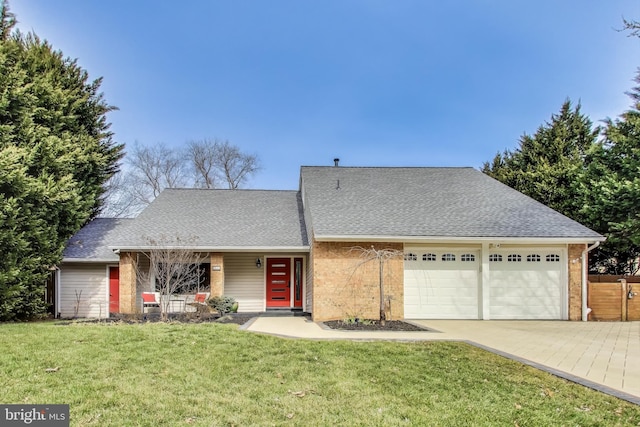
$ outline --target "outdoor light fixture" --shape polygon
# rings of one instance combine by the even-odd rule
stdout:
[[[260,258],[257,258],[255,264],[257,268],[261,268],[262,267],[262,263]]]

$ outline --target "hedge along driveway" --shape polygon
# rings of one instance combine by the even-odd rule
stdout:
[[[410,343],[291,340],[239,331],[235,325],[203,324],[72,324],[39,323],[0,325],[3,341],[0,357],[0,403],[70,403],[72,425],[202,425],[534,425],[637,425],[640,421],[640,407],[569,382],[463,343],[439,342]]]

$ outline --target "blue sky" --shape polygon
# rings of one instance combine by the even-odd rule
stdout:
[[[618,115],[631,105],[627,92],[640,64],[640,39],[618,32],[623,18],[640,20],[639,0],[479,0],[475,1],[281,0],[192,0],[181,2],[138,0],[12,0],[10,5],[23,31],[32,30],[84,67],[93,79],[102,76],[105,99],[120,109],[109,116],[117,142],[151,145],[160,142],[177,147],[192,139],[213,138],[226,139],[260,158],[262,169],[248,184],[249,188],[296,189],[300,165],[332,165],[335,156],[346,166],[480,166],[498,151],[515,148],[522,133],[532,133],[559,110],[565,98],[582,103],[582,110],[595,122]]]

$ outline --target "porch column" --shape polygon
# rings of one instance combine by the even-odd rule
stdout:
[[[568,247],[568,301],[568,320],[579,321],[582,317],[582,263],[588,263],[588,259],[582,260],[582,252],[588,246],[585,244],[569,244]]]
[[[211,296],[220,296],[224,295],[224,258],[222,253],[211,253],[210,256],[211,269],[210,274],[210,290]]]
[[[136,302],[137,289],[136,284],[137,281],[134,263],[135,263],[135,254],[130,252],[120,253],[119,270],[119,300],[120,312],[129,314],[136,313],[138,309]]]

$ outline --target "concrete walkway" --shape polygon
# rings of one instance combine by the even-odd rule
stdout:
[[[338,331],[329,329],[302,317],[258,317],[243,328],[250,331],[271,334],[285,337],[315,339],[384,340],[414,341],[419,340],[449,340],[464,341],[555,374],[562,377],[619,397],[640,405],[640,322],[578,322],[556,321],[476,321],[454,320],[417,320],[413,322],[431,330],[423,332],[386,332]]]

